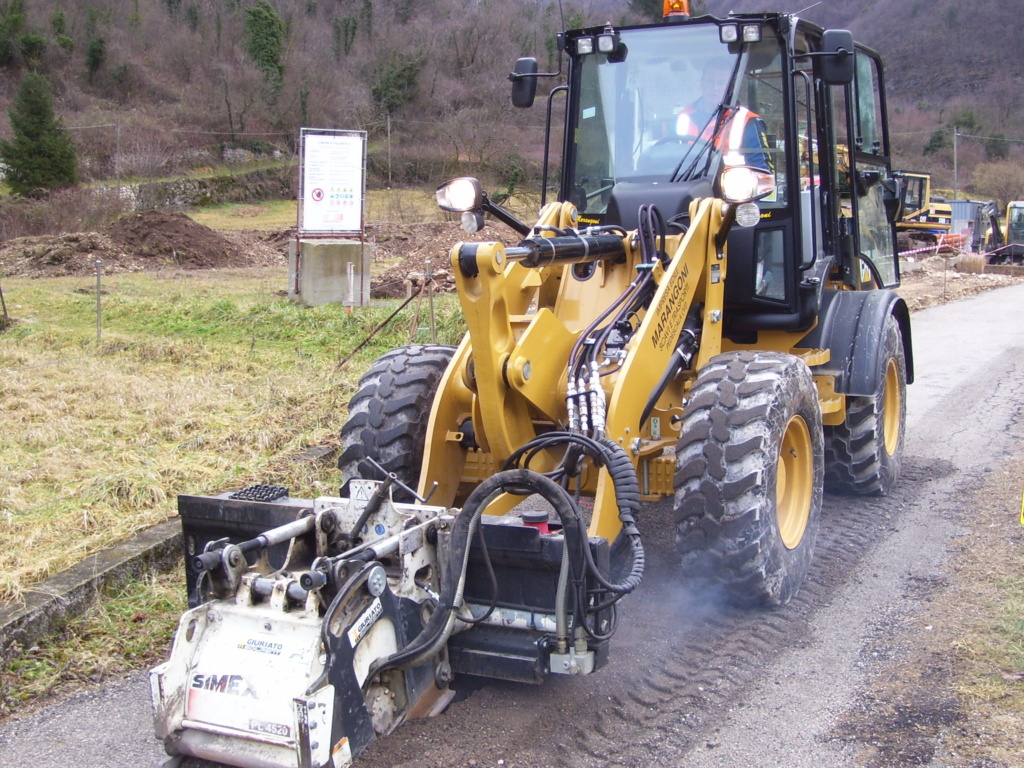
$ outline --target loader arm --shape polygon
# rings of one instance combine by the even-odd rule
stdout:
[[[640,265],[631,245],[633,232],[623,236],[625,264],[609,258],[596,265],[593,280],[601,280],[596,301],[592,284],[572,278],[573,265],[534,267],[510,262],[501,243],[456,245],[451,256],[468,332],[440,386],[432,408],[421,475],[421,493],[436,480],[440,485],[432,503],[455,504],[476,478],[465,474],[468,454],[480,474],[494,474],[513,452],[543,432],[567,423],[567,369],[569,354],[585,328],[628,284],[639,268],[653,269],[657,289],[630,342],[618,371],[601,379],[607,406],[606,435],[628,451],[635,468],[641,456],[655,456],[678,437],[674,432],[652,439],[651,430],[640,422],[646,405],[667,368],[695,300],[703,305],[701,364],[721,350],[721,321],[726,258],[715,242],[723,224],[722,203],[709,198],[691,204],[691,223],[686,234],[667,237],[668,262]],[[607,475],[588,467],[581,481],[596,498],[589,534],[614,540],[620,526],[614,491]],[[517,502],[513,496],[496,500],[488,508],[488,514],[504,514]],[[532,467],[542,472],[552,469],[557,456],[540,456]],[[681,410],[682,380],[673,385],[676,411]],[[566,203],[564,217],[572,218],[573,208]],[[471,424],[473,447],[469,447],[467,424]],[[554,282],[558,293],[548,290]]]
[[[723,226],[721,201],[709,198],[691,202],[691,224],[660,279],[659,286],[650,308],[633,339],[632,347],[611,389],[608,410],[608,435],[626,448],[636,466],[641,455],[662,449],[661,441],[652,440],[650,427],[639,422],[645,405],[659,378],[668,366],[686,319],[695,301],[703,302],[700,350],[691,375],[722,349],[722,311],[727,260],[725,252],[716,248],[716,236]],[[602,473],[598,483],[589,534],[614,540],[619,528],[615,498],[608,476]],[[678,437],[677,427],[672,426],[667,442],[673,445]],[[677,402],[681,414],[682,397]]]

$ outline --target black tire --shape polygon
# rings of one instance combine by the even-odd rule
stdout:
[[[905,433],[906,409],[906,362],[901,332],[895,318],[889,315],[883,330],[883,356],[882,373],[875,396],[847,397],[845,419],[842,424],[825,428],[825,489],[836,493],[883,496],[889,493],[898,481],[900,475]]]
[[[781,353],[744,351],[715,356],[699,374],[684,412],[681,435],[677,445],[674,500],[678,547],[686,576],[723,585],[732,602],[743,605],[782,605],[794,596],[808,573],[817,534],[822,495],[823,463],[823,436],[817,392],[809,369],[801,359]]]
[[[338,463],[342,473],[342,493],[352,478],[383,479],[367,460],[372,459],[412,489],[417,485],[423,457],[426,433],[433,400],[443,375],[454,354],[455,347],[435,345],[413,345],[396,349],[380,357],[360,380],[359,389],[349,404],[349,419],[341,430],[342,450]],[[392,496],[399,501],[411,501],[413,497],[395,487]]]

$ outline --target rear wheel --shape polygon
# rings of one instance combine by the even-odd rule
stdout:
[[[411,345],[394,350],[378,359],[360,381],[359,388],[349,405],[349,418],[341,431],[343,446],[338,464],[343,476],[342,492],[352,478],[381,479],[380,473],[367,461],[371,458],[409,487],[416,487],[423,458],[426,433],[433,400],[445,371],[454,354],[455,347],[435,345]],[[392,492],[397,501],[412,501],[407,493],[396,488]]]
[[[774,605],[787,603],[797,592],[809,569],[817,533],[822,491],[823,445],[820,409],[811,373],[803,361],[790,355],[766,352],[737,352],[717,356],[701,371],[691,391],[676,452],[675,503],[677,542],[686,575],[723,584],[734,603]]]
[[[906,363],[902,338],[896,318],[889,315],[883,331],[883,363],[882,374],[875,396],[848,397],[844,423],[825,429],[826,463],[825,487],[831,492],[880,496],[888,494],[895,485],[900,475],[906,419]]]

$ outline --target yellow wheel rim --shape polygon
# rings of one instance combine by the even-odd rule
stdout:
[[[806,529],[810,514],[813,494],[813,448],[809,428],[802,417],[795,415],[788,422],[781,447],[777,470],[776,495],[776,509],[778,525],[782,541],[786,548],[792,549],[799,545]]]
[[[894,455],[899,443],[901,427],[901,412],[902,408],[899,373],[896,358],[891,358],[888,362],[885,378],[882,402],[883,410],[882,428],[885,449],[888,455]]]

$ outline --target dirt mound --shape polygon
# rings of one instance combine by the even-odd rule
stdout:
[[[161,264],[169,262],[175,266],[185,268],[200,268],[246,266],[245,257],[221,234],[192,220],[184,214],[155,211],[146,211],[125,216],[106,228],[105,232],[118,249],[142,259],[151,259]]]
[[[0,244],[0,277],[51,277],[88,274],[95,271],[97,258],[105,264],[114,262],[120,255],[109,237],[99,233],[88,232],[58,236],[45,236],[18,238]]]
[[[98,258],[105,273],[210,268],[284,266],[289,246],[297,236],[294,228],[265,232],[248,230],[217,232],[181,214],[151,211],[126,216],[100,232],[86,232],[53,237],[28,237],[0,243],[0,277],[45,277],[94,274]],[[465,233],[455,221],[408,224],[372,222],[366,226],[366,241],[373,246],[371,288],[372,298],[402,298],[422,283],[429,267],[437,294],[456,290],[448,253],[456,243],[501,240],[507,247],[520,242],[520,235],[506,226],[489,222],[479,233]],[[913,311],[1021,281],[1024,277],[957,270],[962,258],[953,253],[916,256],[918,263],[906,263],[899,292]]]
[[[465,233],[457,223],[435,223],[405,224],[374,223],[367,226],[366,239],[374,245],[371,296],[375,298],[394,298],[406,296],[409,289],[422,283],[429,264],[434,280],[434,290],[439,293],[454,292],[455,286],[449,256],[452,247],[458,242],[483,242],[501,240],[506,246],[516,244],[522,239],[520,235],[504,225],[487,224],[479,233]]]
[[[897,290],[912,312],[924,308],[953,301],[986,291],[1019,283],[1024,278],[986,272],[982,274],[957,271],[957,255],[947,256],[930,256],[918,262],[905,265],[901,271],[902,284]]]
[[[18,238],[0,244],[0,276],[47,277],[89,274],[95,272],[97,259],[101,260],[103,272],[153,271],[170,268],[195,269],[259,266],[284,263],[284,253],[279,246],[262,238],[256,233],[219,233],[181,214],[150,211],[124,217],[100,232],[75,233],[70,235]]]

